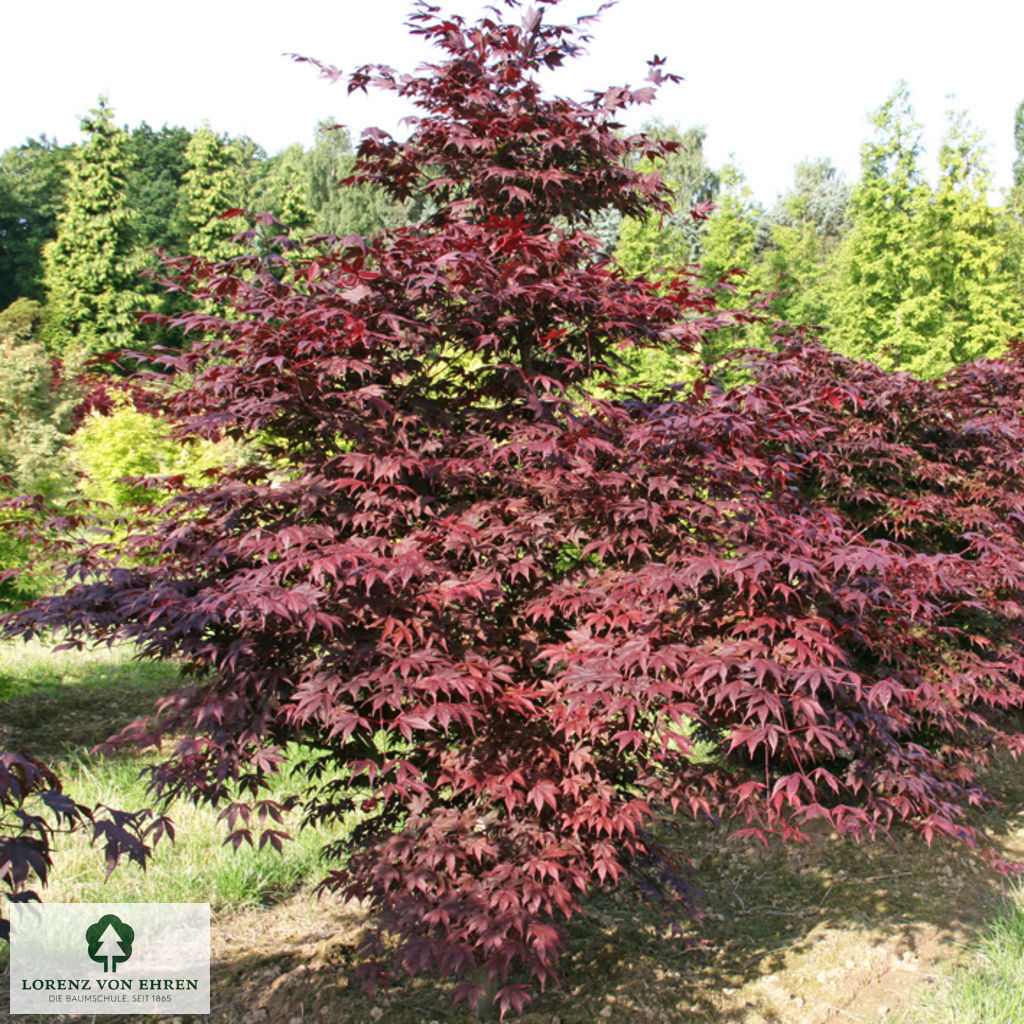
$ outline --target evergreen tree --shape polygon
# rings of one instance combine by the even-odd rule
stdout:
[[[705,285],[725,288],[719,304],[725,308],[748,309],[755,294],[764,290],[764,281],[755,269],[755,254],[763,214],[738,168],[730,164],[713,173],[703,159],[704,129],[691,127],[685,133],[651,124],[647,128],[654,137],[680,144],[660,165],[676,205],[674,215],[662,218],[631,218],[622,222],[615,259],[630,273],[659,277],[699,265],[699,276]],[[695,360],[656,352],[629,353],[635,376],[659,386],[692,376]],[[756,344],[763,340],[763,329],[734,323],[728,328],[707,334],[702,343],[699,361],[715,362],[726,352],[742,344]],[[714,208],[707,220],[691,211],[705,203],[709,209],[713,200]],[[643,161],[637,169],[648,173],[656,167]]]
[[[962,113],[950,112],[949,124],[939,152],[940,178],[926,217],[920,218],[918,248],[928,260],[930,295],[939,323],[933,351],[947,353],[951,365],[998,354],[1012,337],[1021,337],[1024,322],[1013,260],[1013,236],[1021,231],[1002,210],[991,208],[987,196],[992,177],[986,165],[983,139]]]
[[[31,538],[35,528],[51,516],[41,511],[42,498],[62,500],[73,474],[64,456],[74,398],[71,374],[61,375],[37,338],[43,317],[41,303],[22,297],[0,312],[0,611],[12,610],[45,593],[57,583],[50,559]],[[15,494],[36,495],[31,504],[7,501]]]
[[[765,283],[755,267],[755,251],[763,212],[755,200],[741,171],[731,163],[720,170],[720,190],[715,201],[715,209],[706,223],[701,246],[701,275],[708,286],[725,288],[726,296],[718,303],[722,308],[747,309],[754,305],[754,297],[765,289]],[[764,331],[758,326],[745,327],[735,324],[727,328],[710,334],[702,344],[702,359],[709,363],[715,362],[728,351],[746,344],[757,344],[764,340]]]
[[[776,294],[771,308],[779,318],[797,324],[823,324],[827,317],[827,308],[822,291],[828,257],[839,245],[848,227],[849,190],[829,160],[818,159],[800,163],[796,168],[794,186],[780,199],[764,221],[765,240],[759,253],[762,279]]]
[[[737,284],[738,276],[733,273],[738,269],[753,267],[755,260],[755,249],[761,212],[740,170],[732,164],[728,164],[720,171],[721,189],[716,199],[714,211],[707,221],[701,251],[701,274],[707,282],[713,284],[723,279],[731,280],[734,293],[738,297],[751,291],[752,283]],[[740,299],[735,306],[746,304]]]
[[[157,131],[144,122],[131,131],[128,138],[128,149],[132,162],[127,178],[128,205],[138,214],[139,243],[146,268],[159,268],[158,249],[175,256],[187,252],[188,233],[178,208],[184,177],[188,167],[185,155],[192,134],[187,128],[164,126]],[[152,310],[164,314],[171,314],[184,308],[181,295],[167,292],[152,279],[143,278],[142,289]],[[178,344],[173,333],[152,323],[140,324],[140,339],[145,346]]]
[[[187,237],[180,234],[175,216],[180,192],[188,166],[186,151],[192,135],[188,129],[178,126],[154,130],[144,122],[131,131],[127,141],[127,150],[132,161],[127,176],[128,203],[138,214],[139,245],[146,249],[159,247],[173,254],[185,251]]]
[[[619,227],[615,257],[629,273],[657,274],[661,269],[681,269],[700,261],[704,220],[691,214],[694,207],[712,202],[720,186],[720,176],[707,165],[703,150],[707,130],[698,126],[682,131],[676,125],[667,126],[659,122],[644,124],[644,132],[654,138],[674,143],[678,148],[656,163],[644,158],[637,168],[644,173],[659,172],[671,191],[673,211],[663,218],[625,219]]]
[[[77,350],[95,353],[129,347],[137,336],[137,312],[145,305],[138,289],[137,217],[127,204],[127,176],[129,164],[126,133],[115,126],[111,109],[104,100],[80,122],[87,139],[69,159],[67,193],[58,221],[57,237],[43,249],[44,279],[48,298],[44,336],[49,351],[59,353]]]
[[[916,218],[927,208],[931,193],[920,172],[921,130],[913,116],[907,84],[902,82],[872,117],[876,136],[861,147],[862,176],[851,194],[851,230],[834,257],[827,292],[830,330],[825,340],[839,352],[896,368],[948,364],[949,354],[932,351],[931,344],[937,328],[933,306],[924,297],[929,289],[929,275],[916,243]]]
[[[614,258],[626,273],[664,279],[692,269],[699,259],[705,220],[691,213],[697,205],[710,203],[719,188],[719,175],[708,166],[702,151],[707,132],[701,126],[684,130],[655,121],[643,125],[643,132],[656,140],[672,143],[676,148],[655,160],[648,157],[635,161],[636,169],[645,174],[658,173],[671,195],[673,209],[665,214],[623,218],[606,214],[592,226],[593,232],[606,247],[614,241]],[[649,388],[658,391],[694,376],[700,358],[663,350],[634,349],[622,354],[624,368],[618,375],[625,386],[643,391]]]
[[[66,489],[69,475],[61,453],[71,426],[73,385],[68,374],[60,375],[37,338],[44,314],[41,305],[33,300],[21,298],[0,313],[0,476],[9,477],[16,491],[23,493],[44,493],[51,498]]]
[[[1013,165],[1013,183],[1007,195],[1007,209],[1011,219],[1007,226],[1009,257],[1011,265],[1015,268],[1016,294],[1024,297],[1024,101],[1020,102],[1015,112],[1014,129],[1015,151],[1016,155]]]
[[[651,216],[646,219],[632,218],[622,220],[617,226],[614,254],[616,260],[628,274],[644,274],[654,277],[661,277],[674,271],[681,270],[694,261],[693,243],[676,220]]]
[[[1014,119],[1014,134],[1015,158],[1012,168],[1012,184],[1009,196],[1009,206],[1018,220],[1024,220],[1024,99],[1016,107]]]
[[[864,147],[863,175],[852,196],[852,232],[837,252],[829,292],[829,342],[841,352],[924,377],[935,377],[959,363],[998,353],[1023,325],[1019,284],[1020,230],[1006,214],[990,207],[987,196],[991,177],[985,165],[983,141],[963,114],[953,114],[939,152],[940,176],[934,193],[923,181],[918,167],[919,127],[913,122],[905,84],[886,102],[875,117],[879,137]]]
[[[260,212],[258,198],[262,194],[266,177],[271,163],[264,148],[252,138],[246,135],[226,138],[225,144],[233,159],[238,181],[237,192],[238,200],[234,205],[253,212]]]
[[[225,259],[238,254],[238,247],[231,240],[239,231],[238,221],[221,217],[227,210],[245,207],[244,187],[239,159],[240,149],[230,145],[206,125],[194,132],[185,150],[187,169],[184,174],[178,208],[180,220],[178,230],[186,236],[189,251],[193,255],[213,260]]]
[[[419,207],[407,210],[380,190],[368,185],[340,188],[339,184],[353,171],[354,159],[349,132],[330,119],[317,123],[315,144],[308,158],[309,201],[314,213],[313,228],[318,233],[342,236],[353,234],[372,236],[382,229],[398,227],[410,220],[419,220],[424,211]]]
[[[0,174],[0,247],[0,287],[5,298],[9,297],[14,290],[10,265],[11,261],[7,253],[9,237],[15,234],[18,228],[18,219],[15,209],[16,200],[12,186],[6,175]],[[8,304],[0,300],[0,306]],[[7,301],[13,301],[12,297]]]
[[[286,227],[293,230],[304,231],[313,226],[315,216],[311,204],[309,181],[309,165],[310,157],[299,144],[294,144],[264,163],[262,176],[255,197],[250,205],[254,212],[269,212],[281,220]]]

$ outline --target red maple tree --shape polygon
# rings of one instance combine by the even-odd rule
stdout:
[[[120,737],[146,746],[170,738],[168,757],[152,770],[155,795],[222,803],[236,846],[262,821],[261,843],[281,844],[283,807],[300,804],[310,827],[359,816],[323,886],[367,901],[381,929],[366,945],[374,984],[382,961],[459,978],[455,996],[475,1003],[489,977],[502,1010],[524,1006],[531,983],[552,980],[568,920],[591,888],[635,876],[648,896],[691,907],[692,889],[650,830],[663,813],[737,819],[748,833],[798,839],[807,820],[820,817],[841,833],[876,835],[895,821],[976,843],[963,809],[988,799],[974,772],[994,748],[1022,749],[1010,715],[1022,706],[1021,364],[1017,353],[932,384],[845,361],[800,338],[750,358],[750,382],[724,393],[704,380],[660,401],[606,398],[588,382],[614,377],[621,348],[646,345],[690,352],[732,316],[686,274],[661,285],[624,275],[587,231],[599,211],[656,216],[667,210],[658,175],[637,173],[635,158],[660,154],[671,145],[621,133],[615,116],[670,77],[652,60],[648,87],[606,89],[585,103],[544,97],[535,77],[578,53],[587,29],[548,22],[548,2],[513,24],[492,13],[471,26],[421,3],[410,23],[442,56],[412,76],[374,65],[354,72],[348,88],[391,88],[421,111],[407,142],[367,132],[351,179],[426,205],[423,222],[373,237],[288,241],[226,263],[172,260],[169,282],[224,310],[178,317],[189,344],[159,358],[177,387],[159,393],[182,438],[244,438],[254,458],[198,488],[164,480],[169,499],[115,547],[83,551],[72,587],[7,619],[6,631],[27,636],[59,625],[74,641],[133,641],[143,657],[181,661],[190,683]],[[262,796],[291,742],[305,750],[303,779],[288,802]]]

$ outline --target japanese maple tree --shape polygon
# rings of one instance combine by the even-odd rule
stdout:
[[[472,25],[420,3],[409,24],[441,51],[437,61],[408,76],[370,65],[349,76],[349,89],[392,89],[419,109],[408,141],[366,132],[350,184],[374,184],[396,201],[418,199],[429,212],[423,222],[368,238],[269,241],[264,229],[255,254],[224,262],[173,260],[168,283],[222,309],[178,318],[189,342],[149,378],[180,438],[244,438],[254,458],[190,489],[178,478],[125,541],[82,552],[71,587],[7,619],[8,633],[28,635],[59,625],[73,642],[132,640],[144,657],[180,659],[191,682],[119,740],[170,746],[152,778],[155,795],[223,803],[233,842],[282,843],[282,807],[299,803],[308,825],[352,824],[323,886],[367,902],[380,928],[366,946],[369,985],[386,978],[386,964],[457,977],[456,998],[476,1002],[489,978],[505,1011],[554,977],[567,921],[590,889],[634,877],[649,896],[689,907],[690,889],[650,831],[660,814],[683,812],[737,820],[751,834],[799,838],[808,819],[821,818],[841,833],[874,835],[903,819],[922,831],[978,842],[963,809],[987,799],[975,771],[994,748],[1021,749],[1010,715],[1022,705],[1020,363],[1016,355],[927,384],[847,361],[797,338],[752,358],[749,384],[724,393],[705,379],[658,402],[607,397],[621,348],[652,345],[692,353],[708,333],[739,318],[686,275],[656,283],[622,274],[586,229],[606,209],[632,215],[666,213],[659,177],[631,169],[672,145],[622,133],[615,116],[669,78],[656,57],[644,88],[609,88],[584,103],[543,96],[536,76],[577,54],[588,26],[549,23],[547,2],[515,24],[495,12]],[[293,742],[305,753],[293,800],[271,800],[261,792]]]

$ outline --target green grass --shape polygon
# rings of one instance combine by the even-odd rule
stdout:
[[[145,873],[133,865],[123,865],[105,882],[101,850],[91,845],[85,833],[61,836],[55,846],[53,880],[46,893],[46,901],[101,902],[209,902],[215,914],[268,904],[285,897],[320,877],[319,852],[326,838],[325,833],[299,830],[297,814],[286,817],[283,827],[268,821],[268,827],[282,828],[294,837],[279,854],[268,846],[262,851],[243,843],[237,851],[224,843],[228,830],[218,819],[219,810],[178,800],[168,811],[176,826],[176,842],[161,841]],[[92,805],[99,803],[130,810],[151,804],[139,775],[140,761],[80,759],[62,773],[66,790],[81,802]],[[287,790],[288,778],[283,776],[267,796]],[[259,826],[254,819],[252,832],[258,843]]]
[[[15,697],[66,694],[68,686],[96,687],[127,683],[149,687],[158,682],[175,681],[177,673],[173,666],[136,660],[131,650],[125,647],[98,647],[83,652],[71,651],[54,652],[50,644],[37,640],[26,642],[9,640],[0,642],[0,702],[5,702]]]
[[[138,661],[128,647],[100,648],[81,652],[67,651],[55,653],[43,642],[6,641],[0,644],[0,749],[26,749],[44,759],[59,759],[86,751],[140,715],[150,713],[156,698],[174,686],[179,674],[173,665]]]
[[[1005,905],[977,944],[968,950],[963,964],[939,978],[935,988],[911,1007],[903,1016],[904,1024],[1024,1024],[1024,892],[1017,888],[1007,899]]]
[[[155,699],[175,685],[178,673],[173,665],[139,662],[127,648],[54,653],[42,644],[0,643],[0,749],[25,749],[49,762],[61,776],[65,791],[80,803],[132,810],[152,805],[139,771],[151,758],[124,753],[112,758],[93,757],[89,749],[135,718],[151,712]],[[320,878],[319,852],[324,842],[339,835],[300,830],[296,812],[281,827],[295,838],[279,854],[268,845],[263,851],[244,845],[237,851],[223,844],[229,829],[218,820],[219,809],[178,801],[167,810],[176,827],[176,842],[161,841],[146,872],[129,863],[118,868],[107,882],[102,848],[91,845],[88,831],[57,836],[51,882],[41,894],[46,902],[210,902],[215,914],[271,903]],[[288,770],[301,754],[296,748],[269,794],[289,790]],[[253,821],[254,838],[258,841],[260,826]]]

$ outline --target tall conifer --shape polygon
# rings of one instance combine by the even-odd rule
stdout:
[[[64,353],[71,351],[102,352],[131,346],[136,336],[136,314],[145,304],[138,290],[137,274],[140,264],[137,247],[136,215],[126,203],[126,177],[129,165],[126,148],[126,133],[114,125],[113,112],[104,98],[81,122],[81,127],[87,138],[69,159],[67,192],[58,220],[57,238],[44,248],[44,279],[47,295],[45,340],[50,351]]]
[[[692,215],[693,207],[713,202],[719,188],[719,174],[708,167],[703,149],[707,133],[703,127],[694,126],[682,131],[677,126],[651,122],[643,127],[649,136],[675,143],[679,147],[658,162],[643,160],[637,168],[644,173],[659,172],[672,194],[673,212],[661,218],[625,219],[618,228],[615,258],[630,273],[660,274],[663,269],[679,270],[700,261],[702,236],[706,222]]]
[[[185,151],[187,165],[179,207],[183,218],[183,233],[187,232],[189,251],[194,255],[214,260],[225,259],[238,254],[238,247],[230,240],[239,231],[238,222],[221,217],[227,210],[244,206],[243,186],[237,158],[231,148],[206,125],[194,133]]]
[[[765,218],[759,269],[766,287],[776,293],[771,309],[781,319],[796,324],[820,325],[827,321],[827,309],[822,293],[828,258],[840,243],[848,228],[849,190],[830,161],[823,159],[803,161],[796,167],[793,187],[779,199],[774,208]]]
[[[902,84],[873,117],[878,135],[862,149],[862,176],[852,196],[852,229],[836,253],[827,295],[829,332],[826,340],[842,353],[924,377],[936,377],[957,364],[998,353],[1012,337],[1019,336],[1023,322],[1014,254],[1018,250],[1017,229],[1006,214],[988,204],[990,175],[985,163],[983,141],[963,114],[953,113],[939,152],[940,174],[936,190],[930,189],[919,171],[920,127],[914,122],[906,86]]]
[[[917,245],[928,261],[930,296],[939,325],[934,350],[947,353],[954,364],[997,354],[1011,338],[1021,336],[1024,325],[1012,258],[1014,228],[1004,210],[990,206],[988,197],[991,175],[986,165],[983,140],[962,113],[950,112],[950,121],[939,152],[940,178],[927,214],[919,224]]]
[[[720,170],[721,189],[715,199],[715,210],[707,222],[701,244],[701,272],[705,283],[711,288],[725,287],[726,293],[719,303],[722,308],[749,309],[756,294],[765,289],[760,275],[754,271],[759,219],[763,212],[757,203],[741,171],[730,163]],[[760,326],[744,328],[741,322],[736,322],[726,328],[709,334],[702,342],[702,360],[714,363],[730,350],[746,345],[756,345],[765,335]]]
[[[902,82],[872,117],[876,135],[861,148],[862,175],[851,196],[851,230],[835,255],[828,297],[830,331],[826,340],[837,350],[854,357],[870,359],[884,365],[905,367],[918,360],[936,326],[928,322],[929,310],[919,303],[921,291],[927,291],[927,270],[917,265],[919,253],[914,243],[915,219],[927,206],[931,194],[919,168],[922,129],[913,117],[908,86]],[[948,361],[948,354],[941,354],[942,361]]]
[[[1013,165],[1013,185],[1016,190],[1024,189],[1024,99],[1018,105],[1015,111],[1014,126],[1015,159]]]
[[[56,236],[57,217],[64,201],[67,173],[65,162],[72,149],[42,135],[37,139],[31,139],[0,154],[0,310],[22,297],[42,303],[45,299],[42,252],[44,246]]]
[[[335,123],[334,119],[325,119],[316,126],[315,144],[307,157],[309,200],[314,213],[313,225],[315,232],[343,236],[351,234],[369,235],[386,228],[398,227],[409,219],[418,220],[423,208],[407,210],[403,206],[373,186],[340,187],[340,183],[351,174],[355,159],[348,131]]]
[[[266,161],[264,174],[252,205],[256,212],[269,211],[280,219],[287,228],[300,232],[312,227],[315,213],[311,207],[308,174],[309,154],[305,153],[300,144],[294,144]]]

